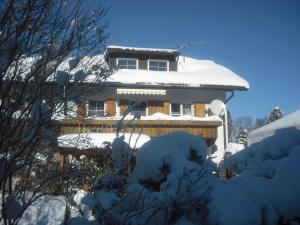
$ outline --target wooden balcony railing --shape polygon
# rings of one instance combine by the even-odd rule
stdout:
[[[200,121],[170,120],[136,120],[132,121],[128,120],[124,120],[123,124],[126,128],[126,132],[132,132],[138,133],[140,132],[149,136],[153,138],[162,135],[175,131],[184,131],[205,138],[209,145],[213,143],[216,139],[218,135],[217,132],[217,127],[222,125],[222,121]],[[62,126],[60,130],[60,135],[76,133],[89,133],[94,132],[105,133],[116,132],[116,128],[117,120],[102,120],[88,119],[82,120],[70,119],[66,119],[62,121]]]

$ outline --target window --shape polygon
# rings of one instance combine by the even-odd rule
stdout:
[[[129,59],[122,58],[118,58],[117,61],[117,65],[119,69],[137,69],[137,59],[133,59],[127,58]]]
[[[192,115],[191,104],[183,104],[182,109],[183,107],[182,114],[185,115]]]
[[[171,115],[174,116],[180,116],[181,115],[180,104],[176,103],[172,103],[171,106]]]
[[[89,101],[88,108],[88,116],[96,117],[100,117],[104,116],[104,102],[102,101]]]
[[[188,115],[192,115],[191,104],[186,104],[172,103],[171,106],[171,115],[173,116]]]
[[[148,63],[148,68],[149,70],[158,71],[168,71],[168,61],[164,60],[149,60]]]
[[[133,105],[133,110],[129,113],[134,114],[139,114],[141,116],[146,116],[146,103],[145,101],[139,102],[134,101],[130,101],[130,106],[132,107]]]

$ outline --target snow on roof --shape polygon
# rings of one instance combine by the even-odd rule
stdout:
[[[187,57],[179,56],[178,61],[178,71],[160,71],[138,70],[130,70],[122,69],[118,70],[106,79],[106,82],[117,84],[133,85],[138,86],[156,86],[163,87],[167,86],[172,87],[210,87],[233,90],[245,90],[249,89],[249,83],[245,80],[227,68],[208,60],[200,60]],[[103,81],[109,74],[106,62],[105,62],[102,54],[92,56],[87,56],[81,59],[78,64],[73,68],[70,67],[70,62],[77,59],[69,58],[63,62],[57,67],[56,72],[50,75],[47,80],[60,83],[68,81],[73,82],[80,82],[93,83]],[[30,57],[21,62],[25,66],[20,66],[19,71],[20,75],[24,78],[28,75],[30,75],[30,71],[38,57]],[[172,52],[177,50],[165,49],[151,49],[143,48],[150,51],[160,51],[160,50]],[[111,46],[111,47],[115,48],[119,47],[131,49],[131,47]],[[58,71],[64,71],[68,73],[68,77],[60,72]],[[7,75],[11,76],[12,72]],[[142,48],[134,48],[137,49],[144,49]]]
[[[250,145],[254,143],[258,142],[265,138],[273,135],[276,131],[277,130],[290,127],[295,127],[299,129],[300,129],[300,110],[290,114],[264,126],[253,131],[248,135],[248,144]]]
[[[198,60],[187,57],[179,57],[178,66],[178,71],[159,71],[137,70],[131,70],[121,69],[117,71],[108,78],[107,82],[136,85],[164,86],[187,87],[217,87],[229,89],[245,90],[249,89],[249,83],[245,80],[230,70],[223,66],[217,64],[212,61],[204,60]]]
[[[153,52],[170,53],[176,53],[178,56],[179,52],[179,51],[175,49],[168,49],[152,48],[147,48],[133,47],[123,46],[113,45],[108,45],[104,54],[105,56],[109,50],[112,49],[135,51],[148,52]]]
[[[58,141],[59,147],[72,147],[80,149],[95,148],[103,148],[111,144],[116,137],[116,133],[83,133],[79,134],[73,134],[63,135],[59,137],[58,136]],[[149,136],[143,134],[129,133],[125,133],[124,136],[125,137],[124,141],[129,144],[131,148],[139,148],[145,143],[151,139]]]

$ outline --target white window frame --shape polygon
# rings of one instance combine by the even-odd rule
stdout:
[[[182,114],[182,104],[178,103],[174,103],[176,102],[170,104],[170,115],[173,116],[181,116]],[[172,111],[172,105],[174,104],[178,104],[180,109],[180,110],[179,114],[173,114]]]
[[[164,72],[169,71],[169,60],[165,60],[155,59],[148,59],[147,62],[147,68],[150,72],[150,65],[150,61],[161,62],[167,62],[167,70],[163,71],[157,70],[151,70],[152,71]]]
[[[190,116],[194,116],[193,111],[193,105],[191,104],[185,104],[187,103],[183,104],[174,102],[175,103],[171,103],[170,106],[170,115],[173,116],[178,116],[189,115],[187,114],[183,114],[183,105],[190,105],[191,112]],[[180,113],[178,114],[172,114],[172,104],[179,104],[180,106]]]
[[[139,69],[138,66],[138,58],[117,58],[116,65],[118,69],[119,67],[119,60],[135,60],[136,64],[136,68],[135,69],[131,69],[127,68],[126,69],[131,70],[138,70]],[[119,68],[121,69],[125,69],[126,68]]]
[[[106,101],[102,100],[88,100],[87,109],[87,116],[90,117],[100,117],[102,116],[93,115],[89,115],[89,112],[92,111],[96,112],[99,111],[103,111],[103,117],[105,116],[106,112]],[[103,102],[103,110],[89,110],[89,106],[90,102]]]

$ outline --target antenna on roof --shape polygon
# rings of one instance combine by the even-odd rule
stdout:
[[[180,51],[184,49],[189,48],[196,45],[205,44],[205,42],[203,41],[199,41],[195,42],[184,42],[174,47],[174,49],[178,50]]]
[[[184,49],[189,48],[193,46],[198,45],[205,44],[205,42],[203,41],[199,41],[195,42],[184,42],[174,47],[171,48],[178,50],[183,57],[183,60],[185,60],[185,59],[182,53]]]

